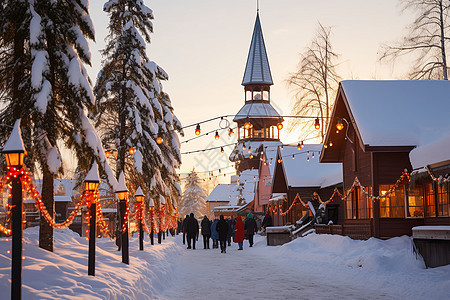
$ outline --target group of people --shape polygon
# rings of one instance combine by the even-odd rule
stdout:
[[[202,220],[200,226],[195,218],[193,212],[189,215],[186,215],[185,219],[179,222],[179,230],[183,232],[183,244],[185,244],[187,239],[187,249],[195,249],[195,243],[198,239],[199,235],[199,230],[201,227],[201,233],[203,237],[203,245],[204,249],[210,249],[210,239],[212,239],[212,248],[219,248],[219,243],[220,245],[221,253],[226,253],[226,247],[231,245],[232,240],[239,245],[238,250],[243,250],[243,242],[245,237],[249,242],[249,246],[253,247],[254,242],[253,238],[255,233],[259,231],[259,227],[251,212],[247,215],[244,223],[241,216],[237,216],[236,219],[225,219],[223,215],[220,215],[220,219],[216,219],[213,221],[209,220],[206,215]],[[272,225],[270,216],[266,214],[263,223],[262,222],[263,227]]]

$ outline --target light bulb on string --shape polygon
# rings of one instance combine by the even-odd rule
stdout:
[[[297,150],[301,150],[301,146],[300,143],[298,143],[297,148]]]
[[[251,150],[251,146],[248,147],[248,151],[250,154]]]
[[[292,155],[292,159],[295,159],[295,157],[296,156]]]
[[[229,128],[228,136],[229,135],[230,137],[233,133],[234,135],[234,133],[233,129]]]
[[[307,162],[309,162],[310,158],[309,160],[309,156],[307,156]]]
[[[246,150],[246,147],[244,142],[242,149],[245,150]]]
[[[161,137],[157,137],[156,141],[159,145],[160,144],[163,142],[163,138]]]
[[[280,121],[278,124],[277,122],[277,129],[279,130],[283,129],[283,125]]]
[[[221,153],[224,153],[224,150],[222,146],[221,149]]]
[[[314,125],[315,129],[318,129],[316,130],[320,129],[320,125],[319,118],[316,118],[315,120],[315,124]]]
[[[219,140],[220,137],[217,130],[215,133],[215,140]]]
[[[314,158],[314,151],[312,154],[312,158]]]
[[[200,124],[197,124],[195,131],[195,135],[200,135],[201,131],[200,126]]]

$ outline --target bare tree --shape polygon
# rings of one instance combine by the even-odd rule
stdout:
[[[334,97],[337,90],[338,84],[340,79],[336,72],[336,61],[339,55],[334,52],[330,41],[331,31],[331,27],[324,27],[319,22],[319,28],[309,47],[300,56],[300,60],[297,71],[290,74],[287,80],[288,87],[292,89],[295,93],[295,102],[293,106],[292,113],[296,115],[309,116],[312,118],[297,119],[291,123],[290,129],[291,131],[301,125],[301,140],[310,137],[312,132],[314,137],[319,137],[323,141],[326,128],[328,124]],[[315,117],[319,118],[321,127],[319,131],[314,132],[314,127]]]
[[[409,34],[400,42],[394,46],[384,46],[379,60],[394,60],[400,56],[410,54],[414,56],[414,62],[409,75],[409,79],[439,79],[448,80],[448,69],[446,55],[446,45],[450,38],[448,35],[449,24],[448,24],[450,1],[446,0],[401,0],[402,11],[413,10],[417,11],[417,16],[414,21],[409,27]]]

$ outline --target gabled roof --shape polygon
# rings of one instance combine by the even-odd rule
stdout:
[[[450,82],[443,80],[400,80],[394,81],[372,80],[347,80],[341,82],[335,104],[333,108],[331,125],[327,131],[325,142],[333,141],[337,147],[338,138],[345,136],[345,130],[337,135],[335,126],[337,118],[347,115],[349,124],[354,127],[362,149],[373,151],[389,151],[395,147],[399,149],[403,147],[404,151],[409,151],[414,147],[425,145],[443,138],[442,133],[450,131],[450,119],[448,115],[450,108]],[[337,161],[330,156],[326,157],[327,152],[336,151],[338,147],[328,148],[322,154],[322,161]]]
[[[254,118],[257,119],[275,119],[279,121],[283,120],[278,113],[273,107],[270,103],[260,102],[256,102],[250,101],[243,106],[236,115],[232,121],[236,122],[239,120],[245,120]]]
[[[450,132],[450,120],[448,116],[450,109],[450,82],[442,80],[432,81],[423,80],[377,81],[365,81],[352,80],[340,82],[364,145],[377,146],[418,146],[436,138],[442,132]]]
[[[283,149],[279,148],[278,153],[279,158],[281,155],[282,160],[281,164],[285,175],[287,187],[318,187],[322,188],[334,185],[342,182],[342,163],[319,163],[319,154],[323,144],[309,144],[299,151],[296,146],[284,146]],[[309,156],[309,162],[307,159]]]
[[[263,37],[259,16],[259,13],[257,13],[253,34],[248,56],[247,62],[243,79],[242,85],[257,84],[266,84],[271,85],[273,84],[266,50]]]

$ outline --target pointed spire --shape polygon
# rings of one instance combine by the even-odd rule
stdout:
[[[258,11],[256,19],[250,47],[242,85],[255,84],[265,84],[272,85],[273,83],[272,79],[266,50],[261,27],[259,15]]]

